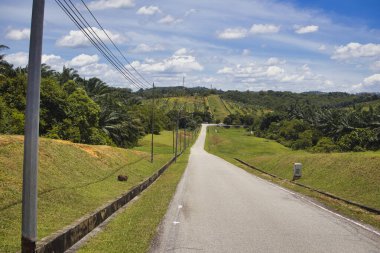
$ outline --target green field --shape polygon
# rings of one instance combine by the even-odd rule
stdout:
[[[63,141],[41,138],[40,143],[38,184],[38,237],[42,238],[70,224],[82,216],[93,211],[100,206],[136,185],[152,174],[172,157],[172,132],[163,132],[155,137],[155,160],[154,164],[149,163],[150,136],[146,136],[141,142],[140,146],[133,149],[124,149],[106,146],[95,146],[79,144]],[[23,137],[1,135],[0,141],[0,252],[14,252],[19,250],[21,231],[21,203],[22,181]],[[120,182],[116,180],[118,174],[128,175],[128,182]]]
[[[320,153],[316,154],[303,151],[294,151],[283,146],[277,142],[248,135],[244,129],[231,129],[217,128],[213,127],[208,130],[208,134],[206,142],[206,150],[236,164],[233,158],[239,158],[268,172],[290,180],[292,179],[292,166],[294,162],[301,162],[303,165],[303,175],[299,182],[307,185],[336,195],[351,200],[380,209],[380,152],[333,153]]]

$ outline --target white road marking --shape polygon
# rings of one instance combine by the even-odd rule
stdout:
[[[304,197],[300,194],[295,193],[282,187],[275,184],[259,177],[255,175],[254,176],[261,180],[270,184],[275,187],[293,195],[295,195],[300,198],[325,211],[343,219],[356,225],[362,228],[379,236],[380,236],[380,232],[377,231],[360,223],[341,215],[330,210]]]

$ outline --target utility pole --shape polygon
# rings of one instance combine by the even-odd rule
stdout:
[[[180,153],[182,150],[182,135],[180,129],[179,131],[179,143]]]
[[[176,136],[175,149],[175,162],[177,161],[178,149],[178,135],[179,119],[179,110],[177,116],[176,132]]]
[[[152,103],[152,111],[151,128],[151,163],[153,163],[154,159],[154,119],[155,103],[155,96],[154,92],[155,86],[153,82],[152,95],[153,96]]]
[[[43,25],[45,0],[34,0],[32,10],[31,29],[29,51],[28,76],[27,96],[24,145],[23,176],[22,209],[22,226],[21,249],[21,253],[30,253],[35,252],[36,248],[37,234],[37,184],[38,162],[38,149],[39,127],[40,92],[42,43],[43,39]]]
[[[184,128],[184,150],[187,148],[186,143],[186,125]]]
[[[173,155],[175,152],[175,123],[173,122],[174,123],[173,126],[172,132],[172,136],[173,146],[172,144],[173,148]]]

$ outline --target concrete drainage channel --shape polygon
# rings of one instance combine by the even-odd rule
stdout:
[[[277,179],[283,180],[295,185],[317,192],[321,194],[337,200],[339,200],[351,205],[358,207],[367,211],[371,213],[379,215],[380,214],[380,210],[377,209],[372,207],[366,206],[362,204],[354,202],[350,200],[344,199],[342,198],[329,193],[318,190],[308,186],[304,185],[303,184],[288,180],[272,174],[265,171],[247,163],[237,158],[233,158],[237,161],[248,167],[270,176],[274,178],[279,178]]]
[[[113,214],[150,186],[165,170],[169,168],[171,164],[175,161],[175,156],[171,160],[150,177],[143,182],[133,188],[116,199],[99,208],[93,213],[83,217],[74,223],[62,229],[47,237],[40,240],[37,244],[36,253],[44,253],[53,252],[57,253],[64,252],[80,240],[97,227]],[[178,158],[183,152],[176,157]]]

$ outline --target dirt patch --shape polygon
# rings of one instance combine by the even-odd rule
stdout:
[[[99,158],[101,157],[101,153],[98,151],[93,147],[86,145],[77,144],[77,146],[81,149],[86,152],[93,157]]]

